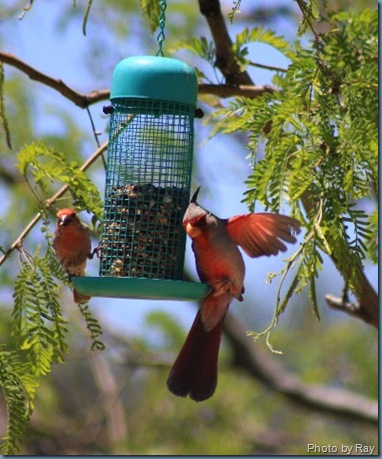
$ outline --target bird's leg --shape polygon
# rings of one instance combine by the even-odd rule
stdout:
[[[223,294],[226,292],[231,290],[231,288],[232,284],[230,280],[226,278],[213,278],[209,283],[210,289],[209,293],[213,296],[218,296]]]
[[[94,255],[96,255],[98,259],[99,257],[100,259],[100,253],[102,249],[101,246],[98,246],[94,248],[92,252],[87,255],[87,258],[91,260],[92,258],[93,260]]]

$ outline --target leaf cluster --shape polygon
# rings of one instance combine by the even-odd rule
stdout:
[[[4,346],[0,349],[0,382],[4,395],[8,411],[8,419],[7,432],[3,439],[2,451],[10,455],[18,450],[19,444],[28,424],[30,416],[33,410],[33,400],[38,382],[40,377],[50,372],[51,367],[54,362],[63,362],[63,354],[69,350],[65,337],[67,331],[66,322],[62,315],[57,299],[58,286],[54,278],[59,269],[57,262],[48,249],[45,254],[41,257],[38,249],[34,257],[22,250],[24,257],[20,257],[21,269],[15,283],[14,300],[14,308],[12,312],[12,337],[17,350],[10,352],[6,350]]]
[[[20,244],[19,251],[20,270],[15,282],[14,295],[14,307],[12,313],[12,337],[16,350],[12,352],[0,348],[0,382],[8,409],[8,424],[6,434],[3,439],[2,450],[8,454],[18,450],[22,436],[28,424],[33,408],[33,400],[36,388],[41,378],[50,373],[53,363],[64,363],[64,355],[68,352],[67,335],[67,322],[63,316],[61,307],[57,299],[61,283],[68,285],[69,281],[66,274],[57,261],[52,248],[52,235],[49,229],[50,223],[47,210],[48,196],[51,196],[53,187],[57,187],[59,182],[67,186],[75,207],[79,209],[86,209],[94,214],[93,224],[101,219],[102,203],[97,189],[76,163],[68,160],[64,154],[40,142],[25,146],[18,154],[16,167],[21,171],[37,200],[37,207],[42,215],[41,233],[44,237],[46,245],[45,253],[39,245],[32,255]],[[105,347],[99,338],[102,333],[101,327],[90,311],[88,305],[80,305],[79,310],[85,320],[92,342],[92,350],[101,350]]]
[[[32,401],[35,393],[36,385],[34,380],[27,371],[26,365],[20,362],[18,352],[5,351],[5,346],[0,346],[0,386],[2,387],[8,412],[8,421],[6,433],[3,439],[4,441],[1,447],[1,452],[5,454],[15,454],[19,449],[33,409]]]
[[[42,205],[52,193],[52,183],[56,186],[59,182],[68,186],[68,190],[71,195],[73,206],[79,210],[85,209],[90,212],[95,216],[94,223],[101,220],[102,216],[103,205],[97,188],[82,170],[76,161],[70,161],[64,153],[53,148],[49,147],[42,142],[33,143],[22,148],[17,157],[18,161],[16,165],[28,183],[32,191],[40,201]]]
[[[314,307],[317,314],[314,281],[322,267],[322,253],[331,255],[348,287],[355,292],[359,291],[358,278],[366,257],[376,260],[376,210],[370,217],[359,205],[361,200],[373,198],[377,192],[378,172],[377,124],[378,116],[377,88],[378,84],[378,48],[377,39],[378,17],[376,10],[363,10],[357,13],[343,11],[329,16],[330,30],[309,48],[296,42],[292,48],[268,32],[264,33],[257,29],[239,34],[234,47],[240,63],[246,64],[246,53],[244,45],[250,41],[263,39],[282,52],[291,62],[286,72],[277,72],[273,80],[278,90],[254,99],[240,98],[233,100],[228,107],[217,112],[219,130],[226,133],[241,131],[248,134],[252,172],[246,182],[248,189],[243,200],[253,212],[256,200],[263,204],[267,210],[278,212],[287,204],[294,216],[304,222],[306,229],[305,240],[290,264],[299,259],[299,265],[284,300],[278,300],[277,315],[284,309],[287,301],[293,293],[299,293],[304,286],[309,285]],[[263,158],[258,152],[264,148]]]

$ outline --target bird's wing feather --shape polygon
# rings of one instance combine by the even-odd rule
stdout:
[[[268,213],[255,213],[251,214],[245,214],[232,217],[227,220],[227,231],[232,239],[251,257],[276,255],[281,251],[286,251],[286,246],[282,241],[292,243],[296,242],[295,234],[300,233],[300,223],[293,218],[284,215]]]

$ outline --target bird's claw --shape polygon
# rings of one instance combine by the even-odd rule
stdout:
[[[92,258],[93,260],[94,255],[96,255],[98,259],[99,257],[100,259],[100,253],[102,249],[101,246],[98,246],[94,248],[92,252],[87,255],[87,258],[91,260]]]

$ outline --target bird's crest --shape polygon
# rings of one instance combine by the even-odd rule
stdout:
[[[183,225],[185,226],[189,223],[193,225],[196,225],[198,221],[199,221],[204,217],[210,213],[199,205],[196,200],[201,187],[199,186],[193,195],[183,218]]]
[[[192,197],[190,202],[193,203],[197,204],[197,197],[201,188],[201,187],[200,185],[194,193]]]
[[[74,221],[76,216],[76,212],[72,209],[68,208],[64,208],[64,209],[59,210],[56,215],[57,216],[58,224],[61,226],[66,226],[70,221]]]
[[[76,214],[75,210],[68,208],[66,208],[59,210],[56,215],[60,220],[63,216],[67,216],[74,215]]]

